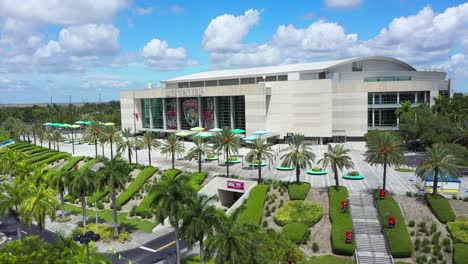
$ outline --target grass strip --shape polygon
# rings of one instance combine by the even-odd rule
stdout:
[[[348,192],[346,187],[341,186],[337,188],[333,186],[328,188],[329,198],[329,206],[330,220],[332,224],[332,232],[331,236],[332,240],[332,249],[335,254],[350,256],[354,255],[355,247],[355,242],[351,243],[345,243],[345,232],[353,232],[353,227],[351,215],[349,211],[345,212],[341,212],[341,202],[347,200],[348,196]]]
[[[189,183],[192,187],[194,189],[197,191],[198,191],[202,188],[201,184],[202,185],[208,173],[206,172],[194,172],[196,173],[191,173],[189,176]]]
[[[26,159],[26,163],[27,162],[31,164],[47,159],[57,154],[59,152],[53,151],[49,151],[41,155]]]
[[[117,204],[118,206],[122,206],[126,204],[133,196],[134,194],[140,190],[140,189],[146,182],[157,170],[157,168],[153,167],[146,167],[146,168],[142,170],[139,174],[127,188],[125,191],[120,194],[117,198]]]
[[[431,210],[440,222],[444,223],[444,224],[448,222],[455,221],[456,217],[449,202],[448,201],[445,197],[439,194],[434,195],[432,194],[426,193],[425,196],[427,202]]]
[[[96,159],[92,159],[88,161],[79,168],[79,171],[82,172],[88,169],[93,165],[99,161],[99,159],[95,158]]]
[[[455,245],[454,243],[454,248],[453,263],[456,264],[466,264],[468,259],[468,244],[456,243]]]
[[[41,161],[34,163],[34,165],[39,166],[46,164],[49,164],[62,159],[70,157],[71,155],[67,153],[60,153]]]
[[[69,159],[69,160],[61,169],[65,171],[69,171],[74,168],[75,165],[86,157],[82,156],[74,156]]]
[[[254,223],[258,225],[261,223],[263,212],[263,208],[269,186],[267,185],[261,184],[256,186],[252,189],[246,202],[245,207],[240,216],[239,221],[243,222],[247,222],[249,221]]]
[[[288,186],[288,193],[291,201],[292,200],[304,200],[306,197],[309,191],[310,187],[310,183],[305,182],[301,182],[299,183],[295,182],[293,183],[289,183]]]

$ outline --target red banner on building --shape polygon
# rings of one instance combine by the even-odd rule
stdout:
[[[227,183],[227,188],[231,189],[244,190],[244,182],[236,181],[232,181],[228,180]]]

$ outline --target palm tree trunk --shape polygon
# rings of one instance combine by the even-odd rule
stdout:
[[[95,158],[97,158],[97,139],[94,140],[95,146]]]
[[[116,196],[116,192],[114,188],[112,191],[112,198],[113,208],[114,226],[114,238],[118,238],[118,224],[117,211]]]
[[[296,182],[299,183],[300,181],[300,169],[298,163],[296,166]]]
[[[19,217],[15,217],[17,224],[17,234],[18,240],[22,240],[22,233],[21,226],[21,222]]]
[[[229,159],[229,152],[230,151],[226,150],[226,168],[227,172],[226,177],[229,177],[229,164],[230,166]]]
[[[61,212],[62,210],[61,215],[62,219],[63,219],[65,215],[64,202],[64,195],[62,190],[60,193],[61,208]]]
[[[82,207],[83,223],[83,227],[86,227],[86,198],[84,192],[82,195]]]
[[[148,154],[149,162],[149,166],[151,166],[151,148],[152,147],[148,146]]]
[[[171,151],[172,157],[172,161],[171,159],[172,163],[172,169],[174,169],[175,165],[175,154],[173,150]]]
[[[105,143],[101,144],[102,154],[103,158],[105,155],[104,148],[104,144]]]
[[[204,264],[205,263],[204,256],[204,248],[203,239],[204,238],[200,239],[199,243],[200,249],[200,264]]]
[[[59,149],[59,142],[57,141],[56,145],[57,143],[57,151],[61,151]]]
[[[387,165],[386,161],[384,161],[383,168],[383,190],[386,190],[386,171]]]
[[[135,159],[137,165],[138,163],[138,150],[135,146]]]
[[[49,139],[48,144],[48,149],[51,150],[51,141]]]
[[[131,155],[131,147],[129,147],[128,150],[128,156],[129,164],[133,163],[132,162]]]
[[[180,264],[180,251],[179,242],[178,231],[178,227],[175,227],[175,236],[176,252],[176,263],[179,264]]]
[[[437,168],[434,172],[433,187],[433,192],[431,193],[436,194],[437,194],[438,186],[438,177],[439,171]]]
[[[110,143],[110,151],[111,159],[113,159],[113,142],[111,137],[109,141]]]
[[[337,168],[335,163],[333,166],[334,173],[335,183],[335,184],[338,189],[339,186],[339,181]]]
[[[199,151],[198,160],[198,172],[200,173],[202,169],[202,162],[201,155],[201,151]]]

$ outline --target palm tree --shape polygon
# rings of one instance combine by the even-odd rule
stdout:
[[[312,163],[315,159],[315,155],[309,145],[304,143],[304,134],[294,134],[288,144],[288,147],[281,152],[288,152],[281,157],[283,161],[281,166],[290,167],[295,167],[296,171],[296,182],[300,182],[300,168],[306,168],[312,166]]]
[[[22,152],[14,150],[9,149],[3,153],[4,154],[0,156],[0,166],[2,174],[10,176],[10,180],[12,180],[19,168],[21,168],[22,167],[18,165],[25,159],[25,155]]]
[[[340,144],[333,146],[329,145],[328,148],[328,152],[326,152],[321,160],[318,161],[322,164],[325,169],[330,163],[334,173],[335,182],[335,186],[339,188],[338,168],[341,172],[344,168],[348,169],[354,167],[354,164],[350,156],[348,155],[349,149],[344,148],[344,145]]]
[[[106,140],[107,143],[108,141],[110,145],[110,149],[111,159],[113,159],[113,144],[118,136],[119,136],[119,131],[114,127],[116,126],[105,126],[103,130],[102,131],[104,136]]]
[[[63,140],[63,137],[60,131],[56,130],[54,131],[53,131],[52,135],[51,140],[55,142],[54,145],[56,144],[57,148],[57,151],[60,151],[59,146],[59,142]]]
[[[182,219],[186,209],[186,205],[190,203],[193,196],[194,196],[194,189],[188,185],[188,177],[184,175],[174,176],[164,174],[159,182],[154,189],[156,194],[151,204],[152,207],[156,209],[155,214],[156,219],[162,224],[167,217],[170,224],[175,230],[175,235],[176,251],[177,263],[180,264],[179,232],[180,228],[180,220]]]
[[[21,209],[24,216],[24,222],[29,225],[32,225],[33,219],[37,224],[41,232],[45,227],[45,219],[48,215],[53,222],[56,218],[56,212],[59,207],[59,205],[56,199],[56,195],[55,191],[49,188],[42,186],[36,186],[32,185],[31,188],[31,196],[27,197],[23,202]]]
[[[17,236],[20,241],[21,239],[21,225],[23,221],[23,210],[21,209],[24,204],[23,203],[31,194],[29,184],[25,182],[14,181],[13,183],[4,183],[0,184],[0,214],[5,215],[12,216],[15,220],[17,224]]]
[[[460,142],[465,148],[465,152],[464,159],[468,161],[468,120],[463,121],[463,125],[461,124],[454,129],[455,134],[455,138],[454,142]]]
[[[236,134],[232,132],[230,128],[226,127],[224,128],[223,128],[221,132],[217,133],[214,138],[214,144],[213,149],[216,150],[224,150],[226,163],[226,176],[229,177],[229,156],[230,154],[235,152],[239,149],[240,145],[240,140],[236,135]]]
[[[266,140],[262,138],[258,138],[253,141],[253,145],[251,150],[246,154],[245,159],[246,161],[251,163],[252,164],[259,163],[257,164],[258,170],[258,182],[260,183],[262,178],[261,177],[261,168],[262,168],[261,164],[264,159],[266,159],[269,163],[273,158],[274,152],[266,142]]]
[[[117,238],[118,236],[118,228],[117,207],[117,203],[116,199],[117,191],[123,189],[125,185],[131,178],[129,174],[131,170],[129,164],[118,155],[114,158],[109,160],[105,160],[104,165],[99,172],[99,176],[100,188],[109,188],[111,192],[112,197],[112,201],[114,222],[114,237]]]
[[[433,194],[437,194],[438,184],[439,177],[445,178],[451,176],[457,178],[461,175],[456,165],[456,158],[452,155],[446,149],[436,143],[432,148],[426,148],[426,156],[424,162],[417,168],[415,173],[425,179],[432,175],[433,175]]]
[[[97,186],[96,182],[97,176],[95,172],[89,169],[87,170],[76,170],[78,171],[73,170],[67,173],[66,179],[66,183],[68,190],[70,194],[76,197],[81,197],[82,206],[83,222],[83,227],[86,227],[86,196],[91,194],[95,191]]]
[[[216,264],[230,263],[230,264],[253,263],[248,261],[255,257],[254,256],[263,252],[257,252],[257,246],[254,238],[259,229],[258,226],[250,222],[242,222],[238,221],[241,210],[237,210],[228,216],[223,212],[219,212],[218,215],[220,220],[219,224],[215,225],[215,233],[207,238],[206,243],[206,256],[210,258],[213,257]]]
[[[172,169],[174,169],[175,165],[175,155],[183,152],[184,151],[183,144],[177,137],[175,134],[171,133],[167,137],[162,143],[160,147],[161,154],[165,155],[167,154],[171,154],[172,162]]]
[[[412,104],[410,101],[404,101],[406,102],[401,102],[401,107],[400,107],[395,110],[395,112],[399,118],[402,114],[409,112],[411,108]]]
[[[202,172],[202,157],[209,153],[211,149],[202,137],[196,136],[194,136],[193,139],[194,146],[188,151],[187,155],[187,159],[190,161],[194,159],[198,159],[198,172]]]
[[[135,163],[138,164],[138,150],[142,148],[143,147],[143,143],[142,142],[138,137],[134,137],[131,143],[132,143],[132,148],[134,149],[135,153]]]
[[[397,136],[394,132],[390,131],[376,133],[369,137],[367,141],[367,150],[365,154],[367,162],[373,166],[381,164],[383,167],[383,190],[386,190],[386,170],[388,165],[392,166],[396,166],[404,164],[405,162],[401,140]]]
[[[44,138],[48,143],[48,147],[50,151],[51,148],[52,137],[53,131],[51,127],[50,127],[46,127],[44,131]]]
[[[131,165],[132,162],[132,151],[133,153],[132,146],[132,140],[131,142],[132,133],[130,129],[129,128],[126,128],[121,132],[121,136],[117,142],[117,151],[121,153],[127,151],[128,153],[128,160]]]
[[[145,149],[146,148],[148,150],[148,154],[149,166],[151,166],[151,151],[152,149],[155,150],[159,147],[160,143],[159,142],[156,138],[153,132],[147,131],[143,136],[142,142]]]
[[[102,132],[99,136],[99,143],[101,147],[102,155],[102,157],[105,157],[105,144],[107,143],[107,139],[105,135]]]
[[[64,197],[66,176],[68,172],[61,170],[52,170],[48,172],[46,177],[47,177],[46,181],[48,184],[50,186],[57,191],[60,197],[61,211],[61,216],[62,220],[65,216],[64,199]]]
[[[97,143],[102,132],[102,127],[98,122],[94,122],[94,120],[87,128],[85,132],[85,136],[84,137],[86,141],[90,142],[94,142],[95,148],[95,157],[97,157]]]
[[[213,204],[218,198],[215,196],[209,197],[205,195],[197,195],[194,199],[190,201],[186,210],[186,213],[183,217],[183,223],[181,229],[181,233],[184,234],[185,240],[188,244],[190,246],[199,241],[200,251],[200,263],[204,264],[205,260],[204,251],[204,239],[206,235],[210,236],[213,232],[213,228],[219,220],[216,208]]]

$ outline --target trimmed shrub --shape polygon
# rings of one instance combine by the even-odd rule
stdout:
[[[448,222],[455,221],[456,216],[455,215],[447,199],[443,196],[439,194],[435,195],[426,193],[425,196],[426,200],[428,203],[431,210],[440,222],[444,223],[444,224]]]
[[[314,167],[313,166],[312,171],[318,172],[323,170],[325,170],[320,167]]]
[[[239,221],[244,222],[251,222],[257,225],[261,223],[266,194],[268,190],[268,185],[259,184],[252,189],[245,203],[245,207],[240,216]]]
[[[414,220],[410,220],[409,224],[407,224],[411,227],[414,227],[415,225],[415,221]]]
[[[456,242],[460,242],[463,243],[468,244],[468,217],[461,217],[452,222],[450,222],[447,224],[449,231],[454,238]]]
[[[456,264],[466,264],[466,260],[468,259],[468,244],[456,243],[455,245],[454,243],[454,248],[453,263]]]
[[[352,219],[349,212],[343,213],[341,211],[341,202],[348,198],[348,192],[346,187],[341,186],[337,188],[335,187],[328,187],[329,199],[330,204],[329,207],[330,220],[332,224],[332,249],[335,254],[351,256],[353,255],[355,250],[355,243],[345,243],[345,232],[353,231]]]
[[[319,247],[317,243],[315,241],[312,245],[312,251],[315,253],[319,251]]]
[[[197,173],[191,173],[189,176],[189,184],[197,191],[198,191],[202,188],[201,184],[203,183],[206,178],[208,173],[206,172],[199,172],[201,173],[195,172]]]
[[[310,187],[310,183],[303,182],[299,183],[295,183],[297,182],[288,184],[288,191],[290,199],[291,200],[304,200],[306,197],[309,191]]]
[[[109,188],[107,187],[105,187],[105,189],[96,192],[87,199],[87,205],[89,206],[93,206],[94,203],[98,201],[102,198],[108,194],[109,194]]]
[[[79,168],[79,171],[84,171],[88,169],[93,165],[98,162],[99,162],[99,159],[96,158],[94,159],[89,160]]]
[[[70,157],[71,155],[67,153],[60,153],[53,156],[38,162],[34,163],[34,165],[39,166],[46,164],[49,164],[62,159]]]
[[[71,157],[67,163],[62,167],[62,170],[69,171],[74,168],[75,165],[79,162],[84,159],[84,156],[73,156],[75,157]]]
[[[361,174],[357,171],[351,171],[347,173],[349,176],[357,176]]]
[[[301,223],[289,223],[284,226],[282,230],[282,235],[287,239],[297,244],[301,244],[305,239],[306,241],[306,235],[308,232],[308,227],[305,225]]]
[[[323,208],[319,204],[306,201],[299,201],[291,201],[280,207],[274,217],[275,222],[279,225],[283,226],[290,223],[302,223],[309,227],[310,227],[319,222],[323,215]]]
[[[37,162],[47,159],[57,154],[59,152],[53,151],[49,151],[45,153],[37,156],[26,159],[27,162],[31,164]]]
[[[146,182],[157,170],[157,168],[153,167],[145,167],[147,168],[143,169],[130,185],[129,185],[125,191],[120,194],[117,198],[117,205],[123,206],[124,205],[131,199],[134,194],[140,190],[140,189]]]
[[[377,206],[381,219],[382,223],[387,223],[387,213],[392,216],[396,218],[396,224],[394,228],[389,228],[385,225],[384,229],[390,248],[391,252],[394,258],[407,257],[411,257],[412,253],[412,245],[411,240],[406,227],[404,218],[403,217],[400,208],[389,192],[386,197],[386,198],[382,200],[378,199],[376,201]]]

